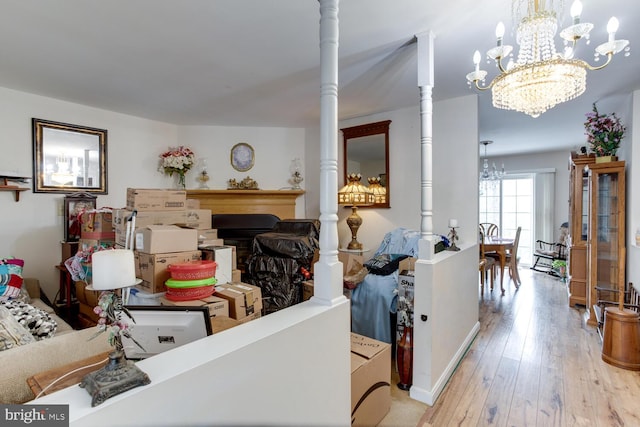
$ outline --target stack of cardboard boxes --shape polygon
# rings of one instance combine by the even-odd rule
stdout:
[[[81,232],[81,236],[79,242],[79,250],[86,250],[97,247],[109,248],[115,246],[115,232],[113,224],[113,217],[111,209],[98,209],[83,212],[79,218]]]
[[[140,291],[160,297],[165,291],[164,283],[171,277],[168,268],[170,264],[201,260],[201,253],[198,247],[199,230],[211,230],[211,211],[204,209],[187,209],[186,190],[143,189],[127,188],[127,208],[114,210],[115,235],[116,243],[120,248],[130,246],[127,241],[128,236],[133,235],[136,265],[136,276],[143,280],[137,287]]]
[[[87,236],[80,241],[80,250],[83,244],[87,247],[111,245],[121,248],[129,248],[133,245],[137,277],[142,280],[136,287],[134,303],[139,304],[169,305],[208,306],[214,332],[260,317],[262,308],[261,288],[240,282],[240,271],[237,266],[234,247],[224,245],[222,239],[217,239],[217,231],[211,228],[211,210],[199,209],[198,200],[187,200],[185,190],[147,189],[127,188],[126,208],[93,215],[87,223]],[[165,290],[165,282],[171,277],[168,268],[171,264],[210,259],[217,263],[215,276],[217,281],[216,292],[211,297],[190,301],[171,301],[163,297]],[[80,323],[88,327],[98,319],[93,310],[98,301],[98,292],[85,290],[85,281],[76,282],[76,295],[81,304],[80,314],[84,321]],[[135,221],[132,215],[135,210]]]
[[[240,283],[240,272],[237,268],[234,246],[224,246],[222,239],[218,239],[216,230],[211,228],[211,210],[198,209],[197,201],[187,201],[186,191],[127,189],[127,208],[115,212],[116,234],[116,244],[125,245],[127,220],[136,209],[135,238],[136,275],[143,281],[136,287],[142,291],[157,297],[158,305],[206,306],[209,310],[214,332],[259,317],[261,313],[262,303],[260,289],[247,284]],[[170,278],[168,265],[200,259],[214,260],[217,265],[215,275],[217,281],[216,292],[209,297],[191,301],[171,301],[163,296],[165,281]],[[228,289],[242,289],[244,292],[233,292]]]
[[[112,210],[108,208],[83,211],[79,217],[80,228],[81,232],[79,241],[75,249],[77,251],[91,253],[98,250],[111,248],[115,246],[115,234]],[[91,266],[89,262],[83,262],[82,265],[86,276],[85,281],[76,281],[74,284],[76,298],[78,302],[77,324],[82,327],[95,325],[99,316],[93,311],[98,302],[99,292],[85,290],[86,282],[91,282]],[[70,257],[75,254],[66,254]]]

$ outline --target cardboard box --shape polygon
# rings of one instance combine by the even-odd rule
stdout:
[[[135,287],[145,292],[153,294],[165,291],[164,283],[170,278],[170,274],[167,268],[170,264],[201,260],[201,252],[197,250],[194,251],[176,252],[160,254],[149,254],[137,251],[134,252],[136,276],[143,281]]]
[[[185,203],[186,209],[200,209],[200,200],[198,199],[186,199],[186,205]]]
[[[224,239],[221,239],[217,238],[215,239],[199,240],[199,246],[203,247],[214,246],[224,246]]]
[[[408,313],[407,316],[413,316],[414,290],[414,278],[415,258],[408,258],[401,261],[399,265],[398,288],[398,298],[397,307],[398,313],[396,331],[397,341],[400,341],[404,328],[403,313]]]
[[[210,317],[211,321],[212,331],[215,334],[239,325],[242,324],[238,321],[229,317],[221,316],[214,317]]]
[[[201,210],[161,211],[144,211],[136,213],[135,225],[136,229],[143,228],[150,225],[174,225],[176,224],[198,229],[198,238],[200,241],[201,230],[205,230],[205,235],[210,236],[214,234],[217,239],[217,230],[213,229],[214,233],[207,231],[211,229],[211,211],[207,209]],[[117,244],[124,246],[126,237],[127,220],[132,213],[132,210],[126,209],[117,209],[113,211],[113,220],[115,231],[115,239]]]
[[[81,237],[85,237],[83,235],[87,234],[87,238],[98,238],[89,236],[92,233],[114,233],[114,228],[112,212],[86,211],[80,216],[81,230]]]
[[[215,261],[217,265],[216,269],[215,276],[219,285],[232,282],[233,258],[233,247],[229,246],[199,246],[202,253],[202,259]]]
[[[237,269],[233,269],[232,272],[232,278],[231,282],[234,283],[241,282],[241,270]]]
[[[227,283],[229,284],[217,285],[215,295],[229,301],[229,316],[234,319],[241,320],[256,313],[260,314],[262,309],[262,301],[261,288],[244,283]]]
[[[229,317],[229,303],[226,299],[213,295],[208,297],[196,300],[184,301],[172,301],[163,296],[159,298],[160,304],[168,306],[198,307],[205,306],[208,308],[210,317],[216,317],[218,316]]]
[[[376,426],[390,410],[391,402],[391,345],[351,332],[351,394],[352,426]]]
[[[302,300],[305,301],[309,300],[313,295],[314,293],[314,284],[313,280],[309,280],[307,281],[303,281],[302,284]]]
[[[197,230],[190,228],[183,228],[173,225],[150,225],[135,231],[135,249],[141,252],[149,254],[166,253],[193,251],[198,249],[197,236]]]
[[[137,211],[164,210],[173,211],[186,209],[186,190],[150,189],[143,189],[127,188],[126,205],[127,209],[136,209]]]
[[[252,314],[241,319],[237,320],[240,324],[243,324],[253,320],[257,319],[261,317],[261,313],[260,312],[256,312]]]
[[[211,229],[212,223],[212,214],[210,209],[186,209],[185,212],[185,221],[182,223],[177,223],[185,226],[198,229],[198,230],[205,229]],[[217,230],[216,232],[216,238],[217,236]]]
[[[345,275],[356,265],[363,265],[364,260],[362,255],[352,254],[351,253],[339,252],[338,255],[338,259],[343,265],[343,275]]]
[[[218,230],[216,229],[209,228],[207,229],[198,229],[198,238],[199,242],[210,240],[218,239]]]

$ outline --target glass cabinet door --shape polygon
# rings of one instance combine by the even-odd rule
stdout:
[[[597,174],[597,195],[596,193],[597,212],[594,218],[596,234],[593,242],[597,247],[597,263],[596,286],[603,288],[617,289],[618,285],[618,272],[619,247],[618,224],[619,220],[618,215],[618,191],[619,175],[615,173]]]
[[[625,283],[625,162],[596,163],[590,166],[589,175],[589,187],[590,205],[589,218],[590,222],[588,246],[589,254],[589,303],[590,315],[588,323],[592,325],[601,325],[603,321],[602,309],[597,306],[599,300],[610,301],[618,301],[619,295],[617,290],[625,291]]]
[[[569,306],[578,305],[588,307],[588,247],[587,243],[590,231],[589,214],[590,209],[589,184],[589,168],[596,160],[594,155],[572,153],[569,162],[570,178],[569,201],[569,232],[567,289],[569,297]]]
[[[588,197],[589,186],[588,175],[586,171],[584,171],[582,179],[582,185],[581,216],[580,239],[578,239],[584,242],[588,241],[589,217],[589,195]]]

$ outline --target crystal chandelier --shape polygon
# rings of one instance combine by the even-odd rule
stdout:
[[[568,101],[582,94],[586,88],[586,70],[601,70],[610,63],[614,54],[625,51],[625,56],[629,55],[629,40],[615,40],[618,22],[613,16],[607,25],[608,41],[596,47],[595,59],[597,63],[601,55],[606,57],[605,63],[595,67],[582,60],[573,58],[576,42],[582,38],[588,39],[593,24],[580,22],[582,7],[580,0],[575,0],[571,7],[572,25],[562,30],[559,35],[564,39],[565,48],[563,53],[557,53],[554,40],[557,30],[557,13],[563,9],[563,0],[512,0],[514,21],[519,23],[517,29],[516,40],[520,47],[516,63],[510,58],[505,68],[503,60],[510,56],[514,47],[502,44],[505,28],[501,21],[496,28],[497,46],[487,51],[487,56],[495,61],[501,73],[489,85],[485,84],[486,71],[479,69],[481,58],[479,51],[475,51],[473,59],[475,70],[466,76],[469,85],[474,84],[477,89],[482,90],[492,89],[493,106],[497,108],[519,111],[535,118],[557,104]]]
[[[480,141],[480,144],[484,145],[484,153],[483,168],[480,174],[479,178],[481,183],[495,183],[503,178],[506,175],[503,163],[501,170],[498,170],[494,162],[490,169],[487,156],[487,145],[491,144],[494,142],[489,140]]]

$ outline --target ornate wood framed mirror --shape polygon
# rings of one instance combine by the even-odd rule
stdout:
[[[389,127],[391,120],[383,121],[350,127],[341,129],[344,138],[343,175],[344,182],[347,183],[347,174],[358,173],[362,175],[362,183],[371,187],[377,186],[379,181],[383,195],[378,197],[376,203],[367,207],[380,208],[390,208],[390,185],[389,162]]]

